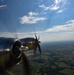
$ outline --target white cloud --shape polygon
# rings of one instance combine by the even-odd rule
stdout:
[[[70,20],[65,23],[74,23],[74,20]]]
[[[45,10],[51,9],[50,8],[50,6],[46,6],[43,4],[41,5],[39,5],[39,7],[44,9]]]
[[[4,32],[0,32],[0,37],[8,37],[17,38],[17,34],[16,33]]]
[[[32,12],[32,11],[28,13],[30,16],[34,16],[38,15],[38,13]]]
[[[50,9],[51,10],[58,10],[60,7],[59,6],[55,4],[56,5],[52,5]]]
[[[57,10],[59,11],[56,13],[61,13],[62,11],[62,9],[67,2],[67,0],[54,0],[54,3],[48,6],[44,5],[45,4],[39,5],[39,7],[44,9],[45,10],[54,10],[52,11]]]
[[[44,32],[53,32],[66,31],[73,31],[74,29],[74,20],[70,20],[68,21],[67,21],[65,25],[59,25],[48,29]]]
[[[60,0],[55,0],[53,4],[49,6],[45,6],[44,4],[38,6],[44,9],[45,10],[58,10],[60,8],[59,3],[62,1]]]
[[[59,6],[56,5],[46,6],[42,4],[43,5],[38,6],[44,9],[45,10],[55,10],[59,9]]]
[[[59,13],[63,12],[63,10],[58,10],[57,13]]]
[[[0,5],[0,9],[8,8],[7,7],[7,5]]]
[[[55,0],[55,4],[59,4],[62,0]]]
[[[28,13],[29,14],[22,17],[20,17],[20,23],[23,24],[34,24],[38,22],[38,21],[42,21],[47,19],[43,17],[38,17],[37,18],[38,14],[39,13],[33,12],[32,11]]]

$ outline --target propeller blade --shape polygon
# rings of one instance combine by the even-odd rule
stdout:
[[[35,44],[34,55],[36,52],[38,46],[39,52],[41,55],[41,48],[39,42],[40,44],[39,38],[40,40],[40,36],[37,37],[36,32],[35,35]]]
[[[35,39],[37,39],[37,36],[35,32]]]
[[[38,42],[40,38],[40,34],[38,37]]]
[[[39,43],[40,36],[39,34],[38,38],[35,32],[35,37],[36,41],[38,41]]]
[[[41,48],[39,42],[36,41],[35,44],[34,55],[36,52],[38,46],[39,52],[41,55]]]
[[[26,72],[26,75],[31,75],[29,62],[28,62],[27,58],[23,52],[22,53],[22,60],[23,64],[24,72]]]
[[[40,53],[41,55],[41,48],[39,43],[37,45]]]

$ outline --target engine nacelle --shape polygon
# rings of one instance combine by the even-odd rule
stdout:
[[[13,64],[11,63],[15,64],[13,63],[18,64],[16,63],[20,62],[21,58],[21,50],[20,52],[21,42],[19,40],[12,38],[2,38],[2,41],[1,40],[0,43],[2,42],[0,51],[0,72],[1,70],[1,69],[8,68]],[[9,66],[9,64],[10,64],[10,65]]]

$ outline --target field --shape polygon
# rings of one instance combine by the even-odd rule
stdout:
[[[74,42],[70,41],[72,42],[62,42],[48,43],[42,43],[41,46],[42,50],[42,54],[40,55],[38,54],[31,56],[28,57],[29,63],[30,65],[31,75],[74,75]],[[17,66],[13,67],[10,72],[14,74],[15,75],[24,75],[25,72],[22,70],[24,69],[22,63],[22,62]],[[6,75],[11,75],[7,73]]]
[[[42,50],[42,55],[41,56],[37,56],[33,58],[31,57],[29,57],[30,62],[31,60],[31,65],[33,74],[31,75],[74,75],[74,42],[62,42],[60,43],[59,41],[58,43],[54,43],[50,44],[52,43],[48,43],[44,44],[44,45],[42,49],[43,51]]]

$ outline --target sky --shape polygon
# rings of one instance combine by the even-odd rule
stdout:
[[[21,38],[30,37],[34,37],[34,33],[36,33],[38,37],[42,41],[65,41],[74,40],[74,0],[0,0],[0,37],[16,37]]]

